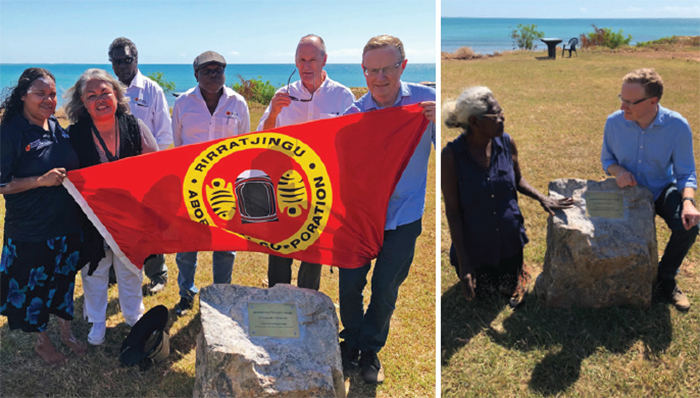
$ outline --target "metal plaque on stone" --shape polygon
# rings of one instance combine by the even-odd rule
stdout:
[[[248,302],[248,327],[250,336],[259,337],[296,338],[300,338],[298,317],[296,304],[280,303],[258,303]]]
[[[610,219],[620,219],[624,218],[624,201],[622,193],[608,192],[592,192],[590,191],[585,194],[586,210],[586,215],[589,217],[598,217]]]

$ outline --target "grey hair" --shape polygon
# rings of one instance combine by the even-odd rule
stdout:
[[[322,57],[326,55],[326,49],[324,40],[319,36],[314,34],[308,34],[300,39],[299,44],[300,44],[309,40],[307,39],[311,39],[315,38],[319,40],[320,44],[321,55]],[[295,56],[296,58],[296,54],[295,52]]]
[[[71,122],[75,123],[83,116],[87,114],[87,110],[83,104],[82,97],[87,83],[91,80],[99,80],[110,84],[114,91],[117,101],[117,112],[130,113],[129,101],[125,95],[126,89],[124,85],[104,70],[95,68],[91,68],[83,73],[73,87],[66,91],[64,95],[66,102],[64,106],[65,112]]]
[[[488,99],[493,97],[493,93],[489,88],[482,86],[473,86],[463,91],[456,101],[450,101],[443,105],[443,119],[446,126],[453,128],[461,128],[469,132],[469,125],[468,120],[470,116],[482,117],[488,110]]]

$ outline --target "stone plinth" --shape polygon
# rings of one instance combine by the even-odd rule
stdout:
[[[565,307],[575,306],[596,308],[614,306],[648,307],[651,303],[652,287],[658,268],[658,260],[653,197],[649,189],[639,186],[620,189],[613,178],[599,182],[576,179],[559,179],[549,183],[549,194],[554,197],[572,197],[576,202],[572,208],[557,212],[548,218],[547,249],[542,273],[537,277],[535,290],[538,296],[543,299],[548,307]],[[586,215],[587,195],[593,192],[605,192],[623,194],[623,218],[590,217]]]
[[[328,296],[312,290],[299,288],[285,284],[279,284],[269,290],[233,285],[214,285],[202,289],[200,295],[201,331],[197,338],[195,397],[345,397],[345,390],[338,339],[338,320],[334,305]],[[274,303],[297,304],[299,338],[251,337],[248,309],[248,303]]]

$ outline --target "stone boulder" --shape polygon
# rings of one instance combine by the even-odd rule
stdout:
[[[658,260],[653,197],[649,189],[639,186],[620,189],[613,178],[598,182],[578,179],[559,179],[549,183],[549,192],[552,197],[572,197],[576,204],[571,208],[559,211],[548,218],[547,247],[542,273],[537,277],[535,291],[548,307],[569,307],[573,306],[597,308],[611,306],[647,307],[651,304],[652,288],[658,267]],[[624,211],[621,218],[588,217],[586,211],[586,196],[593,192],[622,193]]]
[[[279,284],[269,289],[220,284],[207,287],[200,292],[201,331],[197,338],[194,397],[345,397],[345,388],[338,339],[339,324],[334,305],[330,298],[322,293],[285,284]],[[296,304],[300,338],[250,337],[248,307],[248,303],[277,303]]]

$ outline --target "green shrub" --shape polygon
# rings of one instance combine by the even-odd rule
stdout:
[[[260,75],[257,79],[252,79],[246,80],[242,75],[238,74],[237,76],[240,81],[232,84],[232,89],[244,97],[248,102],[252,101],[257,102],[263,105],[268,105],[276,92],[276,88],[268,81],[263,82]]]
[[[675,36],[668,37],[664,37],[660,39],[651,41],[641,42],[637,43],[635,47],[651,47],[651,46],[668,44],[670,45],[677,44],[679,40],[678,41],[678,37],[674,35]]]
[[[165,80],[163,72],[158,71],[156,72],[148,73],[147,76],[158,84],[163,90],[166,94],[171,92],[175,90],[175,83],[170,81]]]
[[[594,31],[587,34],[582,34],[580,37],[581,48],[586,48],[595,46],[606,47],[611,49],[615,49],[626,44],[628,46],[632,39],[632,36],[628,34],[626,39],[623,32],[621,29],[616,33],[612,32],[611,28],[599,28],[592,24]]]
[[[515,29],[511,32],[510,37],[513,41],[513,48],[531,50],[537,46],[534,43],[534,42],[544,37],[544,33],[537,30],[537,25],[535,24],[526,25],[518,24],[517,29]]]

